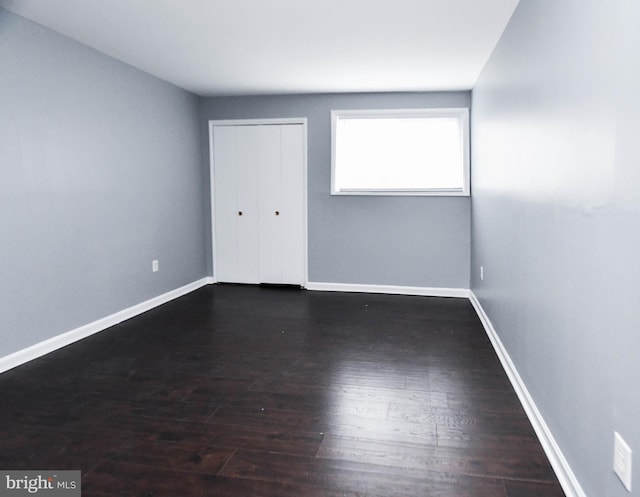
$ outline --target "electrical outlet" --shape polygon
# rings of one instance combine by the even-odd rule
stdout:
[[[484,267],[482,266],[480,266],[480,278],[482,282],[484,279]]]
[[[613,469],[623,483],[627,490],[631,493],[632,462],[632,451],[630,448],[622,438],[619,433],[614,432],[614,452]]]
[[[153,260],[152,263],[152,271],[154,272],[158,272],[159,270],[159,261],[157,260]]]

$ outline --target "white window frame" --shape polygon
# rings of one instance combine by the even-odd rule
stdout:
[[[469,108],[428,108],[426,109],[390,109],[368,110],[331,110],[331,195],[375,195],[398,196],[470,196],[470,179]],[[426,188],[380,189],[365,188],[361,189],[337,189],[336,184],[336,143],[337,123],[339,118],[410,118],[413,117],[424,117],[428,118],[447,117],[457,119],[461,126],[461,147],[463,162],[463,184],[461,188],[449,189]]]

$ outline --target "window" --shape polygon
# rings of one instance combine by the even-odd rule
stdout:
[[[469,129],[467,108],[451,108],[447,109],[362,110],[332,111],[332,184],[331,193],[335,195],[469,195]]]

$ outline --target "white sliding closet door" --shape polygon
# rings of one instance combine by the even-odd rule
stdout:
[[[271,124],[267,125],[222,125],[213,127],[214,187],[216,259],[215,264],[217,279],[222,282],[294,284],[304,285],[305,216],[304,195],[304,128],[302,124]]]

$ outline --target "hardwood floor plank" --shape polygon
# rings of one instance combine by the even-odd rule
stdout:
[[[556,479],[546,457],[539,451],[533,452],[515,452],[511,449],[467,448],[442,447],[438,446],[364,440],[359,438],[326,435],[316,457],[368,463],[399,468],[408,468],[417,470],[502,479],[512,479],[516,478],[541,482],[555,483]]]
[[[555,484],[547,484],[536,482],[508,481],[505,484],[507,493],[507,497],[564,497],[564,494],[557,483]]]
[[[218,410],[208,419],[208,423],[227,425],[238,425],[263,430],[268,430],[285,426],[290,430],[294,431],[311,432],[323,432],[326,427],[321,414],[296,411],[292,411],[275,409],[266,409],[262,407],[249,408],[232,406],[223,406]]]
[[[302,383],[324,387],[340,385],[362,387],[404,389],[406,388],[406,375],[400,373],[387,371],[376,371],[375,366],[370,370],[365,369],[359,370],[352,368],[349,370],[336,370],[320,371],[309,368],[294,367],[289,369],[263,374],[261,378],[268,381],[278,381],[296,383]]]
[[[122,437],[148,441],[185,442],[221,447],[244,448],[304,455],[312,455],[316,453],[322,439],[322,434],[309,432],[295,432],[284,426],[261,429],[238,425],[225,425],[169,420],[158,418],[135,416],[117,415],[106,419],[97,425],[93,432],[98,434],[117,433]]]
[[[136,440],[125,447],[121,447],[111,450],[106,454],[106,458],[113,462],[142,464],[160,468],[201,473],[210,475],[218,473],[231,457],[236,449],[232,448],[216,447],[186,440],[180,443],[175,443],[158,441]]]
[[[248,451],[238,451],[220,473],[230,477],[272,482],[274,481],[335,491],[339,490],[355,492],[359,495],[406,497],[412,497],[416,495],[470,497],[490,496],[495,497],[505,495],[502,481],[488,478],[477,478],[434,472],[415,471],[411,469],[377,465],[365,463],[357,463],[305,457],[299,457]]]
[[[245,391],[234,392],[225,394],[219,394],[207,388],[199,387],[184,398],[184,402],[209,403],[213,405],[225,405],[249,408],[268,408],[312,413],[325,412],[329,407],[324,397],[302,393],[298,394],[277,394],[265,392]]]
[[[115,434],[97,435],[61,430],[40,426],[27,426],[20,429],[15,429],[10,432],[2,431],[2,443],[0,451],[0,466],[5,469],[18,469],[39,470],[44,469],[81,470],[84,475],[105,458],[109,451],[116,448],[124,450],[130,445],[129,441],[119,437]]]
[[[208,419],[208,423],[238,424],[245,426],[257,426],[266,428],[280,426],[286,426],[293,431],[318,432],[325,432],[330,430],[332,426],[337,426],[341,424],[349,425],[362,421],[369,424],[387,422],[388,404],[384,403],[377,403],[370,405],[365,404],[356,406],[351,409],[347,406],[336,406],[322,411],[312,412],[306,412],[258,407],[241,407],[228,405],[220,408]]]
[[[433,404],[439,405],[449,400],[446,396],[438,393],[418,391],[410,391],[403,388],[396,388],[331,384],[327,386],[316,385],[296,382],[260,378],[250,387],[251,391],[259,392],[289,394],[293,395],[304,394],[311,394],[324,399],[332,399],[336,398],[345,399],[355,402],[385,402]]]
[[[331,491],[314,487],[289,484],[281,482],[272,482],[187,472],[135,464],[116,463],[107,461],[99,465],[83,479],[83,494],[92,497],[114,497],[118,496],[147,497],[228,497],[232,496],[247,497],[367,497],[368,495],[341,490]]]
[[[521,436],[535,439],[536,435],[527,419],[522,417],[497,416],[493,413],[489,413],[480,408],[457,408],[433,407],[413,404],[401,404],[391,403],[389,409],[389,419],[408,423],[437,425],[442,436],[449,434],[454,435],[461,432],[471,435],[478,434],[492,434]]]

